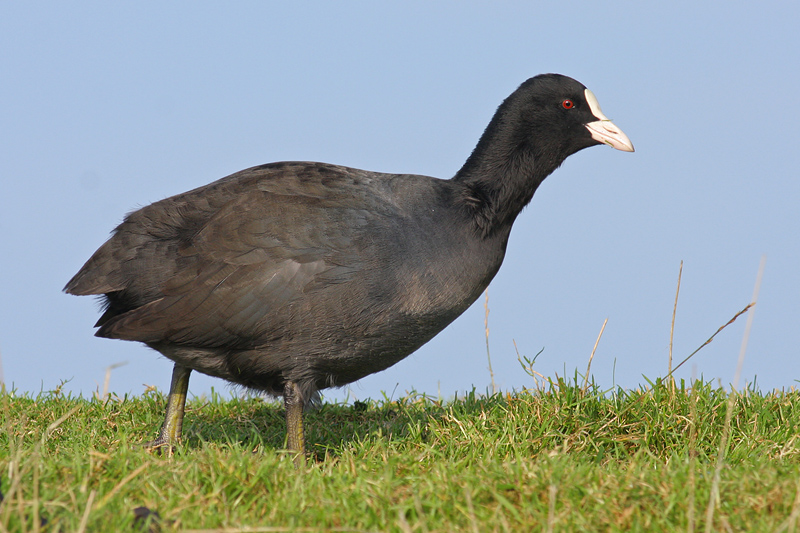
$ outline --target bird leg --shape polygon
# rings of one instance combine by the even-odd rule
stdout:
[[[303,422],[303,407],[304,403],[301,395],[299,386],[294,381],[287,381],[284,387],[284,400],[286,412],[287,438],[287,449],[295,454],[293,461],[298,468],[305,465],[305,452]]]
[[[157,438],[153,441],[145,443],[144,446],[148,448],[155,449],[167,446],[170,454],[181,437],[183,419],[191,369],[176,363],[174,366],[164,421]]]

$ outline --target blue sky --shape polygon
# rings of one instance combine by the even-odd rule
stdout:
[[[603,320],[609,319],[591,370],[601,387],[633,387],[666,374],[671,316],[680,260],[685,264],[674,335],[674,359],[682,360],[750,301],[760,257],[766,254],[766,267],[742,375],[764,389],[793,386],[800,377],[800,157],[796,141],[800,112],[800,9],[796,3],[671,3],[655,6],[624,1],[576,7],[525,2],[237,3],[4,3],[0,9],[0,198],[0,353],[6,386],[33,393],[58,387],[87,396],[101,386],[106,366],[125,361],[111,376],[112,392],[140,394],[146,384],[168,389],[171,363],[140,344],[93,338],[98,302],[65,295],[60,290],[128,211],[254,165],[281,160],[315,160],[373,170],[450,177],[461,167],[499,103],[529,76],[555,71],[578,79],[595,93],[605,112],[634,141],[634,155],[597,146],[574,155],[544,183],[514,227],[504,266],[489,288],[491,357],[497,383],[503,391],[534,385],[518,364],[513,341],[523,356],[539,355],[534,369],[548,377],[583,372]],[[439,336],[395,367],[351,385],[350,398],[397,396],[410,390],[443,395],[489,388],[482,299]],[[678,378],[698,375],[727,384],[732,380],[745,326],[744,316],[725,330],[678,372]],[[228,390],[224,382],[194,374],[189,390],[195,394]],[[346,390],[326,395],[344,399]]]

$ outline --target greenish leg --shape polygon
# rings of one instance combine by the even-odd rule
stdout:
[[[298,385],[291,381],[287,381],[284,387],[284,400],[286,412],[287,436],[287,449],[295,454],[293,459],[296,467],[301,467],[305,465],[305,452],[303,422],[303,403]]]
[[[183,419],[191,369],[183,366],[176,363],[174,366],[166,410],[165,419],[157,438],[153,441],[144,444],[145,447],[156,449],[166,446],[170,453],[181,437]]]

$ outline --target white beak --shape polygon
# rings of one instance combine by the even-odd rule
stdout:
[[[594,94],[589,89],[585,89],[585,97],[592,113],[598,120],[585,124],[593,139],[619,150],[629,152],[634,152],[634,148],[628,137],[609,119],[602,112],[598,102]]]

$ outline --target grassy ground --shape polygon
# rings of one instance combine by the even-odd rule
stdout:
[[[0,531],[152,531],[161,530],[272,531],[704,531],[795,531],[800,512],[800,391],[760,393],[748,389],[735,396],[727,426],[728,394],[705,382],[673,391],[660,381],[636,391],[600,391],[590,385],[584,394],[576,381],[559,380],[533,390],[488,396],[471,395],[446,402],[417,397],[344,406],[326,404],[306,417],[307,438],[313,459],[299,472],[280,450],[285,436],[282,406],[259,399],[196,399],[189,402],[182,444],[173,457],[146,452],[136,444],[153,437],[161,422],[165,398],[157,392],[134,398],[82,399],[51,392],[34,397],[0,394],[0,487],[5,497],[0,506]],[[717,482],[715,473],[725,427],[730,435]],[[706,518],[710,500],[713,516]]]

